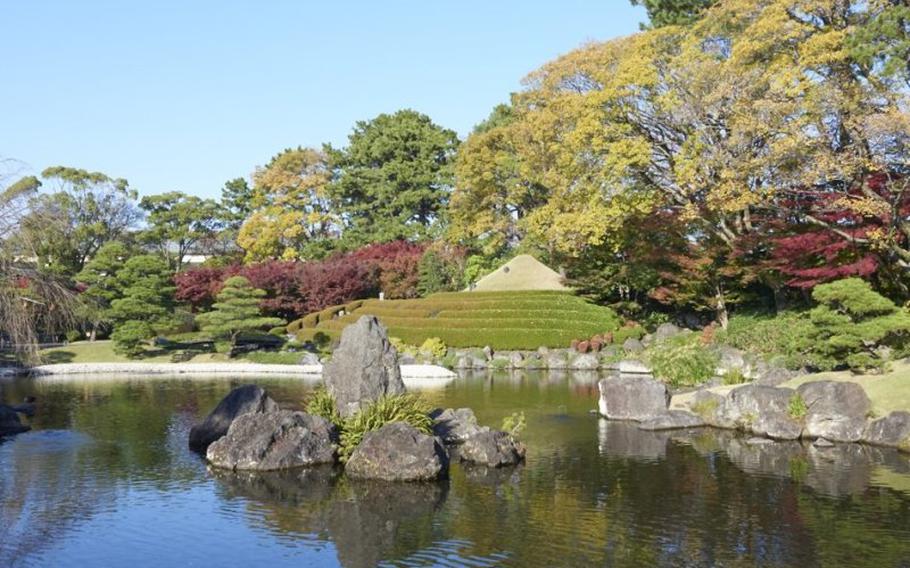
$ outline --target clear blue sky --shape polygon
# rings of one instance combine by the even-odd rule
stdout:
[[[414,108],[463,136],[520,85],[522,77],[547,61],[586,42],[633,33],[645,14],[626,0],[554,1],[487,1],[237,2],[128,2],[19,0],[0,3],[0,77],[0,157],[20,159],[37,172],[50,165],[76,166],[127,178],[143,195],[175,190],[216,197],[225,180],[249,173],[285,146],[343,144],[355,121],[403,108]]]

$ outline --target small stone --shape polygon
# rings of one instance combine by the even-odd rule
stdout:
[[[830,448],[836,446],[833,442],[825,438],[819,438],[814,441],[812,445],[817,448]]]
[[[643,351],[645,347],[641,340],[630,338],[625,340],[623,344],[623,349],[627,352],[631,353],[635,353]]]
[[[478,424],[476,417],[472,409],[468,408],[450,409],[437,409],[431,412],[429,416],[436,421],[433,428],[434,435],[438,436],[445,444],[463,444],[467,439],[483,430]]]
[[[506,432],[486,429],[470,437],[459,450],[459,456],[462,461],[489,467],[499,467],[517,464],[523,460],[526,452],[524,446]]]

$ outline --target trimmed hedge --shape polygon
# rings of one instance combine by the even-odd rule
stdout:
[[[639,337],[644,332],[639,328],[620,328],[620,318],[610,309],[595,305],[579,297],[563,292],[460,292],[435,294],[423,299],[379,301],[375,299],[353,302],[343,306],[334,306],[307,316],[287,327],[301,342],[312,341],[319,343],[338,341],[343,329],[363,315],[374,315],[388,327],[390,335],[410,344],[419,345],[431,337],[440,338],[447,346],[463,348],[489,345],[495,349],[535,349],[540,346],[567,347],[573,339],[585,339],[597,334],[612,332],[618,337]],[[348,314],[338,317],[342,309]]]

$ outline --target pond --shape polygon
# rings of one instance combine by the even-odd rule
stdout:
[[[435,406],[473,406],[481,423],[496,426],[514,411],[524,411],[528,425],[522,436],[530,450],[525,466],[499,470],[466,469],[453,464],[449,481],[431,484],[390,484],[353,482],[326,468],[261,476],[210,470],[201,458],[187,449],[188,430],[234,386],[252,381],[265,386],[284,407],[299,407],[313,384],[294,379],[19,379],[0,382],[0,401],[11,403],[33,394],[41,403],[31,432],[0,443],[0,566],[199,566],[222,565],[317,566],[716,566],[910,566],[910,456],[854,444],[821,450],[795,443],[763,445],[728,432],[645,433],[628,424],[603,421],[588,412],[596,406],[596,376],[531,374],[464,376],[442,388],[423,392]]]

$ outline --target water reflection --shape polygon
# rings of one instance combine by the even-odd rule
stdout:
[[[655,565],[900,566],[910,562],[910,456],[890,450],[848,444],[823,449],[795,442],[762,444],[728,431],[643,432],[632,424],[601,420],[588,413],[596,404],[596,377],[523,372],[479,374],[424,393],[433,406],[473,407],[480,423],[495,426],[516,410],[527,416],[528,463],[513,470],[453,467],[448,483],[422,485],[351,482],[332,467],[264,475],[211,470],[186,448],[187,430],[235,385],[251,379],[226,380],[15,382],[3,384],[0,398],[4,403],[35,394],[41,405],[30,433],[0,444],[0,566],[237,564],[372,566],[376,565],[647,566]],[[299,408],[311,386],[290,378],[257,380],[286,408]]]

